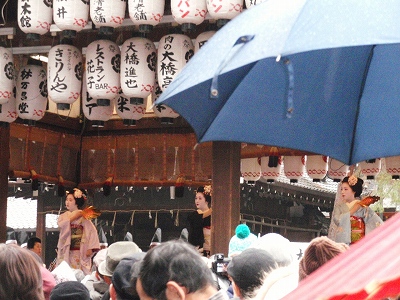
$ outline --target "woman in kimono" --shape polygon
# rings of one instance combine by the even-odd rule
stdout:
[[[331,219],[331,223],[328,236],[333,240],[340,243],[350,244],[354,243],[383,223],[382,219],[368,206],[371,204],[379,200],[379,197],[368,196],[361,200],[357,198],[361,195],[363,187],[363,180],[353,175],[352,175],[343,179],[340,185],[340,194],[338,193]]]
[[[195,203],[197,210],[192,213],[188,216],[189,230],[189,235],[188,240],[190,244],[194,245],[198,249],[200,253],[207,257],[210,255],[211,245],[211,215],[212,209],[210,208],[212,191],[211,185],[198,187],[195,198]]]
[[[88,197],[80,190],[76,188],[71,192],[67,192],[65,204],[68,211],[65,212],[59,216],[58,221],[60,232],[57,248],[58,248],[57,265],[64,261],[68,263],[71,268],[76,269],[81,269],[85,275],[91,274],[91,259],[93,254],[100,249],[98,234],[96,228],[90,220],[92,216],[88,210],[82,210]]]

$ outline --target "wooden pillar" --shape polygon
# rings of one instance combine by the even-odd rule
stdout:
[[[222,253],[226,256],[228,255],[228,248],[230,239],[234,234],[236,226],[239,224],[240,216],[240,143],[234,142],[213,142],[212,150],[213,162],[213,175],[212,179],[213,185],[212,208],[213,208],[212,215],[211,248],[211,254]]]
[[[37,199],[37,217],[36,232],[36,236],[41,239],[42,249],[42,258],[43,262],[45,262],[46,252],[46,231],[45,222],[44,205],[44,196],[39,194],[38,198]]]
[[[7,207],[8,189],[8,174],[10,162],[10,128],[8,124],[3,124],[0,128],[0,242],[3,243],[6,241],[7,228],[6,227]]]

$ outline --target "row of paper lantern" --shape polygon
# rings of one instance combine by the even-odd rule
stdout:
[[[335,159],[320,155],[309,155],[307,156],[278,156],[277,164],[271,164],[271,157],[266,156],[259,158],[249,158],[241,159],[241,174],[245,181],[250,182],[254,182],[262,178],[270,182],[276,181],[282,172],[292,182],[296,182],[301,178],[307,175],[316,182],[320,181],[327,176],[336,182],[340,182],[344,177],[348,176],[349,170],[349,166]],[[359,162],[358,167],[362,175],[369,179],[375,179],[381,170],[382,166],[382,160],[378,158],[372,160]],[[391,175],[393,179],[400,179],[400,156],[394,156],[385,158],[386,172]]]
[[[126,5],[128,5],[129,16],[134,25],[138,25],[140,30],[144,32],[148,32],[155,26],[159,24],[164,15],[165,0],[63,0],[18,0],[18,23],[19,27],[24,33],[32,35],[41,35],[48,32],[53,21],[61,30],[73,33],[79,32],[88,24],[89,15],[92,22],[99,28],[116,28],[121,26],[125,17]],[[171,0],[171,12],[174,19],[178,24],[189,24],[198,25],[203,22],[208,11],[212,19],[219,20],[229,20],[242,12],[244,0],[190,0],[186,1],[176,0]],[[266,0],[245,0],[247,9]],[[193,25],[188,25],[188,30]]]

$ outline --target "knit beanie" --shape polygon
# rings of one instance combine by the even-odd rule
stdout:
[[[62,282],[56,285],[51,292],[50,296],[50,300],[90,300],[90,295],[89,291],[86,287],[86,286],[81,283],[77,281],[65,281],[67,282]]]
[[[325,236],[314,238],[306,249],[302,258],[299,263],[299,281],[305,278],[320,267],[331,259],[348,249],[347,245],[343,243],[337,243]]]
[[[253,242],[257,240],[257,236],[253,234],[250,232],[250,228],[245,224],[241,224],[236,227],[235,234],[231,239],[229,243],[229,251],[228,256],[231,257],[232,255],[236,255],[240,253],[249,247]]]

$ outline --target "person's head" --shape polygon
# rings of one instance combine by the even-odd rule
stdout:
[[[28,249],[34,252],[38,255],[41,256],[42,250],[41,239],[35,236],[28,239],[27,245],[27,249]]]
[[[143,252],[139,252],[132,255],[122,259],[118,264],[112,276],[112,284],[110,287],[110,295],[112,299],[121,300],[138,300],[140,299],[136,291],[136,281],[140,268],[140,262],[146,254]]]
[[[242,299],[250,299],[257,295],[257,293],[268,273],[278,267],[273,257],[264,250],[253,248],[248,248],[239,254],[233,257],[228,266],[227,271],[230,278],[232,278],[235,295]]]
[[[344,252],[348,249],[347,245],[343,243],[338,243],[332,240],[325,236],[321,236],[313,239],[305,250],[304,255],[301,259],[299,263],[299,281],[305,278],[324,264],[336,256]]]
[[[204,211],[211,207],[211,203],[212,189],[211,185],[205,185],[207,186],[202,186],[197,189],[195,199],[196,208],[201,210]]]
[[[87,289],[85,285],[77,281],[66,281],[60,283],[55,286],[51,292],[50,296],[50,300],[90,300],[90,293],[88,289]]]
[[[361,194],[363,189],[363,180],[353,175],[343,178],[341,186],[341,193],[342,197],[346,202],[350,202],[354,200],[355,197],[360,197]]]
[[[230,239],[229,246],[228,256],[230,257],[239,254],[246,249],[254,242],[257,240],[257,236],[253,234],[250,232],[250,228],[245,224],[240,224],[236,227],[235,231],[235,235]]]
[[[136,285],[137,291],[141,299],[158,299],[162,300],[169,299],[185,299],[188,294],[201,293],[205,299],[217,292],[214,283],[211,271],[204,262],[201,256],[191,245],[180,240],[173,240],[161,244],[148,251],[142,262],[138,280]]]
[[[72,191],[68,191],[67,194],[65,203],[67,208],[69,211],[73,211],[78,209],[82,209],[84,207],[87,197],[85,193],[79,189],[75,187]]]
[[[42,286],[43,282],[39,264],[37,262],[29,252],[28,250],[20,248],[19,246],[12,245],[0,244],[0,299],[22,299],[43,300],[44,296]]]

